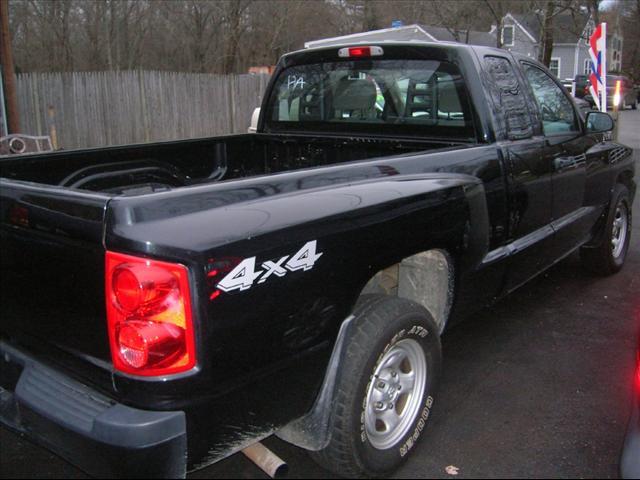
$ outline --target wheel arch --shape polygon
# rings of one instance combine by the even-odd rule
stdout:
[[[626,169],[619,173],[616,179],[616,184],[621,184],[627,187],[632,197],[632,201],[635,194],[636,189],[636,185],[634,179],[634,172],[630,169]]]
[[[413,301],[427,309],[433,317],[441,334],[446,327],[454,300],[456,267],[454,258],[446,249],[435,248],[411,255],[394,264],[375,273],[369,280],[360,294],[383,294],[402,298]]]

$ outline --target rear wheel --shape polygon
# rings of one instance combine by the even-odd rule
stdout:
[[[347,353],[338,373],[334,406],[330,418],[330,442],[323,450],[311,453],[312,458],[323,467],[339,475],[349,477],[376,477],[385,476],[400,465],[414,447],[425,427],[433,402],[433,395],[441,366],[441,349],[437,326],[428,311],[414,303],[400,298],[375,295],[365,295],[354,312],[356,325],[355,334],[350,339]]]
[[[597,247],[583,247],[580,252],[582,261],[586,268],[599,275],[610,275],[617,272],[623,267],[630,242],[632,218],[631,206],[628,189],[623,185],[618,184],[615,188],[612,196],[612,200],[606,221],[603,239]]]

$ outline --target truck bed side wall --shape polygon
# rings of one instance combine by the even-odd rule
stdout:
[[[192,466],[228,455],[245,442],[249,431],[255,440],[310,409],[322,379],[340,323],[346,318],[365,284],[378,271],[425,249],[440,248],[453,253],[460,268],[461,282],[474,275],[491,244],[499,242],[500,224],[505,222],[502,167],[493,147],[475,147],[447,152],[382,159],[264,177],[138,197],[113,199],[107,219],[106,248],[125,253],[134,253],[181,262],[191,269],[196,292],[195,312],[198,317],[199,371],[192,376],[168,382],[142,382],[116,375],[116,387],[127,402],[142,408],[185,408],[195,413],[186,418],[204,418],[194,412],[208,411],[207,420],[190,425]],[[261,284],[257,278],[247,289],[214,294],[221,276],[208,276],[220,261],[254,259],[256,270],[265,271],[264,262],[284,264],[307,243],[314,241],[320,256],[309,271],[297,270],[270,276]],[[485,289],[481,298],[460,298],[460,304],[481,304],[500,289],[500,265],[491,270],[496,291]]]

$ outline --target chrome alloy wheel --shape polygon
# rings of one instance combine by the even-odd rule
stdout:
[[[617,259],[622,255],[625,245],[628,232],[628,211],[626,205],[621,202],[617,207],[613,223],[611,240],[613,257]]]
[[[389,449],[402,439],[412,426],[423,405],[423,399],[427,378],[427,365],[423,348],[415,339],[404,339],[395,344],[383,357],[377,364],[373,377],[368,389],[365,407],[365,427],[368,440],[374,448],[381,450]]]

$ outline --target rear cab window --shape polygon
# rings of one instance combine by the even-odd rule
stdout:
[[[507,58],[488,54],[484,59],[484,67],[490,77],[487,88],[492,100],[494,118],[497,124],[496,128],[504,132],[510,140],[515,140],[531,138],[534,134],[531,114],[523,91],[513,66]]]
[[[471,141],[476,139],[471,105],[467,93],[464,80],[457,66],[451,63],[435,60],[390,59],[368,59],[363,59],[296,65],[284,69],[276,79],[268,105],[266,121],[270,131],[305,132],[359,133],[380,135],[419,136],[425,138],[442,138]]]

